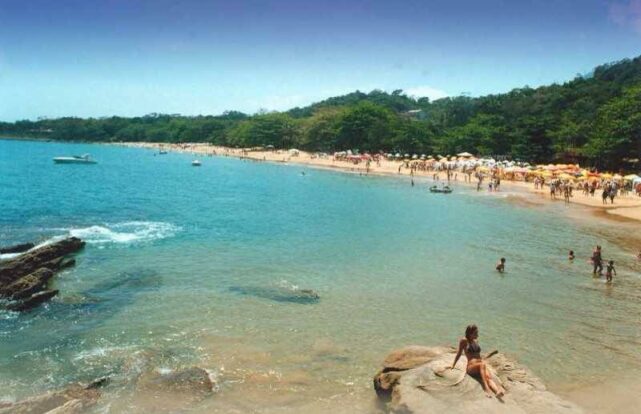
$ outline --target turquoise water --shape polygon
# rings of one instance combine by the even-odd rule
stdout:
[[[203,366],[217,379],[219,387],[216,397],[186,407],[195,412],[335,410],[349,402],[353,410],[364,413],[371,409],[371,378],[387,351],[408,344],[455,344],[468,322],[480,325],[482,347],[514,355],[550,384],[604,379],[622,370],[640,369],[637,355],[641,340],[641,276],[628,238],[640,229],[638,225],[568,218],[561,203],[545,207],[524,207],[516,195],[478,193],[461,187],[449,196],[429,194],[422,180],[415,188],[398,178],[371,177],[217,157],[204,157],[200,168],[191,167],[192,155],[172,153],[160,156],[139,148],[0,140],[0,245],[73,234],[89,242],[74,268],[58,275],[53,283],[62,293],[52,302],[26,315],[0,311],[0,400],[12,400],[69,383],[111,374],[114,379],[97,410],[102,412],[153,411],[157,409],[133,383],[141,370]],[[587,259],[594,244],[602,243],[606,257],[617,261],[618,276],[611,287],[592,277]],[[89,152],[99,161],[97,165],[53,165],[51,157]],[[318,302],[298,303],[283,296],[298,289],[313,289],[321,296]],[[498,276],[493,267],[500,256],[507,257],[507,274]],[[566,261],[567,250],[574,249],[578,257],[574,264]]]

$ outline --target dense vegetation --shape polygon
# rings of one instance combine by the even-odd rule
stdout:
[[[482,155],[504,155],[512,158],[538,162],[561,161],[578,161],[602,168],[620,169],[633,167],[641,156],[641,57],[597,67],[590,75],[580,76],[562,85],[555,84],[534,89],[525,87],[506,93],[475,98],[462,96],[440,99],[433,102],[426,98],[415,99],[398,90],[390,94],[376,90],[369,93],[356,92],[285,112],[261,113],[252,116],[233,111],[217,116],[187,116],[154,114],[132,118],[112,117],[96,119],[65,118],[0,123],[0,134],[61,140],[186,142],[210,142],[220,145],[247,147],[272,145],[278,148],[295,147],[308,150],[327,151],[351,149],[405,153],[450,154],[466,151]]]

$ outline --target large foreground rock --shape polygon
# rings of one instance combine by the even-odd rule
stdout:
[[[63,390],[48,393],[26,399],[16,403],[10,403],[0,404],[0,414],[77,414],[85,412],[90,407],[96,403],[101,394],[99,388],[103,386],[108,382],[107,378],[101,378],[87,385],[75,384]]]
[[[78,251],[84,247],[85,242],[75,237],[71,237],[25,253],[19,256],[0,262],[0,286],[8,285],[25,276],[32,273],[38,269],[46,266],[47,263],[55,263],[55,265],[62,265],[62,262],[57,262],[60,258]]]
[[[385,403],[390,412],[407,414],[450,413],[456,414],[487,413],[494,414],[549,413],[577,414],[582,413],[581,409],[546,390],[541,380],[524,367],[502,355],[498,354],[486,360],[496,382],[500,382],[507,391],[502,400],[487,397],[479,382],[465,373],[467,361],[463,355],[454,370],[449,369],[457,352],[454,348],[440,347],[410,346],[395,351],[388,355],[383,364],[383,368],[374,376],[374,387],[380,400]]]

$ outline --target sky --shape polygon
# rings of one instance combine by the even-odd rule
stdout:
[[[409,95],[433,99],[464,94],[475,96],[505,92],[514,88],[564,82],[601,64],[641,55],[641,0],[356,0],[207,1],[183,0],[0,0],[0,121],[63,117],[141,116],[152,112],[191,115],[219,114],[229,109],[252,113],[262,110],[284,110],[357,90],[365,91],[402,89]]]

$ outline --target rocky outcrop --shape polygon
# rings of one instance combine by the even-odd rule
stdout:
[[[455,348],[441,347],[410,346],[395,351],[387,356],[380,371],[374,376],[374,388],[379,398],[385,405],[389,412],[406,414],[415,413],[453,413],[457,414],[476,413],[504,414],[537,413],[552,413],[575,414],[582,413],[581,409],[546,390],[543,382],[523,366],[501,354],[497,354],[485,360],[495,381],[503,385],[506,390],[505,396],[500,399],[487,397],[479,381],[465,373],[467,362],[463,355],[454,369],[450,369],[456,353]]]
[[[59,294],[57,290],[47,290],[48,283],[56,272],[75,264],[75,260],[65,257],[83,248],[85,243],[78,238],[72,237],[31,250],[18,256],[0,262],[0,299],[8,299],[14,301],[5,306],[6,309],[14,311],[25,311],[33,308]]]
[[[0,254],[6,254],[21,253],[29,250],[36,246],[35,245],[34,243],[21,243],[23,244],[19,244],[11,246],[4,247],[0,247]]]
[[[46,267],[45,264],[78,251],[84,247],[85,242],[75,237],[71,237],[39,248],[25,253],[19,256],[0,262],[0,285],[6,285],[14,282],[18,279],[31,273],[42,267]]]
[[[47,268],[41,268],[30,274],[21,278],[7,286],[0,288],[0,296],[7,297],[12,300],[24,299],[45,288],[48,282],[53,276],[53,271]]]
[[[14,403],[9,403],[0,405],[0,414],[73,414],[85,412],[90,407],[96,403],[101,394],[99,389],[108,382],[108,378],[101,378],[89,384],[75,384],[63,390],[50,392]]]

